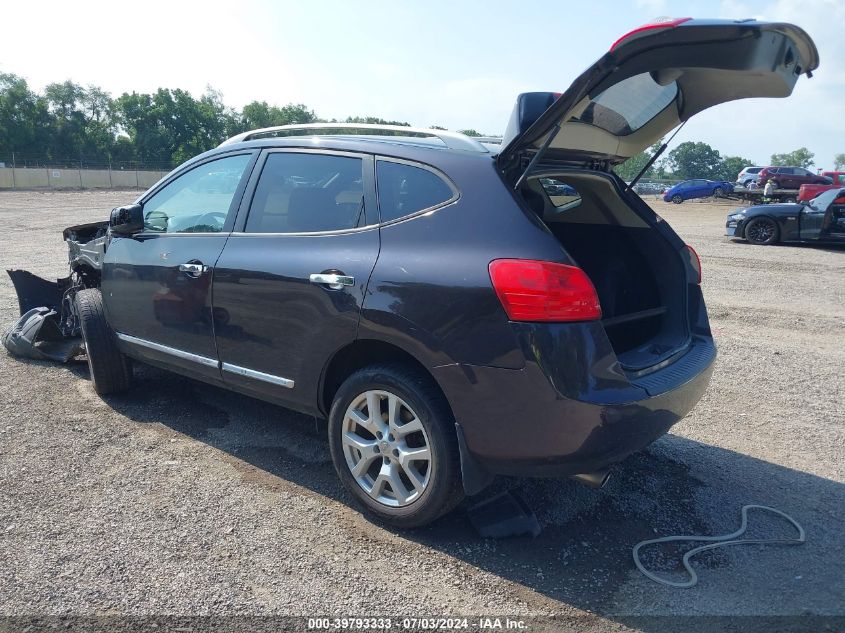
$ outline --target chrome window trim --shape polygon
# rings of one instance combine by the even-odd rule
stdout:
[[[133,234],[128,237],[135,238],[143,238],[147,239],[153,237],[203,237],[220,236],[224,237],[228,236],[231,232],[174,232],[172,233],[147,231]],[[121,238],[126,236],[117,236]]]
[[[198,363],[205,366],[219,368],[219,361],[214,359],[195,354],[171,347],[122,333],[115,333],[120,340],[130,344],[150,349],[186,360]]]
[[[293,380],[286,378],[262,372],[223,362],[221,366],[222,370],[238,375],[266,382],[288,388],[293,388],[295,384]]]
[[[372,224],[361,227],[328,231],[302,232],[274,232],[256,233],[258,232],[233,231],[230,235],[233,237],[307,237],[311,236],[316,237],[331,235],[339,235],[355,233],[376,229],[380,226],[376,224]]]

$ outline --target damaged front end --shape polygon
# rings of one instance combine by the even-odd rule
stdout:
[[[68,245],[70,275],[52,282],[24,270],[7,270],[17,294],[21,317],[2,337],[2,343],[11,354],[35,359],[67,362],[84,350],[81,335],[80,322],[75,309],[75,295],[79,290],[99,287],[109,221],[67,227],[63,232],[63,236]]]

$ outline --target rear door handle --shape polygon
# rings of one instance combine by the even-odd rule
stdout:
[[[190,263],[183,263],[178,266],[180,272],[186,273],[190,276],[195,277],[199,277],[208,270],[207,266],[201,263],[188,262]]]
[[[310,282],[316,284],[327,285],[330,289],[337,290],[341,289],[345,286],[353,286],[355,282],[354,277],[335,273],[319,273],[315,274],[311,274],[309,278]]]

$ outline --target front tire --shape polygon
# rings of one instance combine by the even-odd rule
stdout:
[[[746,240],[750,243],[757,245],[770,245],[776,243],[779,237],[779,232],[777,224],[772,218],[766,217],[759,217],[751,220],[746,226],[744,231]]]
[[[713,192],[713,197],[718,198],[724,197],[723,196],[723,189],[720,187],[716,187]]]
[[[671,199],[674,204],[679,204],[683,203],[684,199],[683,198],[680,194],[675,194]]]
[[[403,529],[426,525],[454,508],[463,497],[460,474],[460,464],[453,417],[445,399],[430,377],[410,367],[397,364],[386,364],[364,368],[354,373],[341,385],[334,398],[328,422],[329,443],[334,466],[344,486],[368,512],[386,523]]]
[[[106,321],[101,294],[98,289],[87,289],[77,292],[75,297],[77,314],[80,321],[89,369],[95,391],[101,395],[119,393],[128,390],[131,385],[132,373],[131,361],[118,349],[114,339],[114,335]]]

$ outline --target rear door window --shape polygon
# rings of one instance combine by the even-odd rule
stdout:
[[[442,177],[430,169],[420,166],[380,159],[377,163],[377,179],[380,219],[382,223],[393,221],[427,209],[432,209],[453,201],[458,197],[456,190]]]
[[[365,222],[364,206],[363,161],[358,157],[298,152],[275,152],[268,155],[260,176],[252,201],[245,228],[247,233],[306,233],[345,230],[363,226]]]

